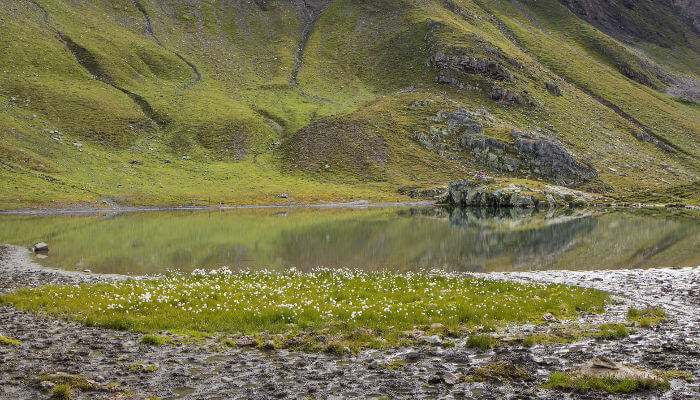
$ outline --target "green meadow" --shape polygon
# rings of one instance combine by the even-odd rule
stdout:
[[[420,329],[444,337],[463,337],[488,327],[492,329],[511,323],[541,323],[543,314],[550,313],[559,318],[573,318],[580,312],[602,312],[608,295],[598,290],[543,283],[518,283],[474,278],[467,274],[425,271],[419,273],[369,272],[345,269],[320,269],[305,273],[292,270],[282,273],[264,270],[233,272],[226,268],[212,271],[197,270],[190,274],[171,274],[159,277],[93,285],[52,286],[21,290],[2,296],[0,302],[13,304],[20,309],[74,319],[87,325],[152,333],[167,331],[194,334],[222,335],[233,343],[240,337],[272,338],[285,344],[315,350],[338,346],[357,349],[410,343],[411,332]],[[155,338],[148,342],[161,342]]]

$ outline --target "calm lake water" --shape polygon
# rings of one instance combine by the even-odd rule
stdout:
[[[10,243],[28,247],[41,240],[50,245],[48,257],[36,259],[45,266],[107,273],[138,274],[163,272],[170,268],[188,271],[201,267],[212,268],[218,267],[286,269],[293,266],[306,271],[318,266],[372,269],[413,270],[435,268],[462,271],[505,271],[543,269],[569,269],[636,268],[659,266],[700,266],[700,219],[661,211],[630,211],[603,212],[597,210],[544,211],[512,209],[456,209],[421,207],[415,208],[324,209],[264,209],[223,211],[118,213],[85,215],[23,216],[0,216],[0,243]]]

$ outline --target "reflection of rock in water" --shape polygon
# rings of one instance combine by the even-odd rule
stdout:
[[[413,216],[430,217],[434,217],[445,218],[449,216],[450,212],[450,207],[420,207],[418,208],[400,209],[397,213],[398,216],[406,217]]]
[[[579,235],[592,232],[598,224],[598,220],[585,215],[569,216],[565,213],[545,214],[533,209],[483,209],[475,208],[469,209],[457,208],[452,210],[449,216],[449,222],[451,226],[472,231],[475,239],[467,242],[458,243],[453,256],[459,260],[458,265],[465,266],[472,270],[483,270],[486,264],[490,264],[489,269],[506,269],[510,267],[515,270],[539,268],[553,264],[559,256],[565,252]]]
[[[475,271],[494,270],[514,270],[540,268],[556,264],[557,259],[573,244],[580,235],[592,232],[598,224],[597,220],[590,217],[590,212],[565,209],[560,209],[545,211],[529,208],[456,208],[434,207],[402,210],[397,214],[406,217],[431,217],[447,220],[449,228],[440,234],[432,232],[427,242],[415,245],[421,247],[422,252],[416,255],[415,265],[426,268],[440,267],[450,269]]]
[[[510,227],[515,222],[520,223],[528,221],[515,221],[518,220],[528,218],[539,215],[541,212],[534,208],[452,208],[449,214],[449,221],[451,226],[474,227],[487,227],[502,224],[506,221]]]
[[[407,216],[450,218],[450,225],[463,225],[468,226],[472,225],[481,226],[486,222],[489,224],[503,220],[525,218],[540,214],[543,211],[533,208],[519,208],[485,207],[458,208],[446,206],[442,207],[422,207],[398,210],[397,215],[406,217]],[[560,209],[556,213],[563,213]]]

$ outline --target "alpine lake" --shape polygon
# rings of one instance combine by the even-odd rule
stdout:
[[[344,267],[366,270],[390,270],[401,272],[435,269],[464,272],[485,272],[566,269],[585,270],[685,266],[699,265],[700,221],[692,214],[662,210],[633,210],[573,209],[563,210],[452,208],[434,207],[370,207],[366,208],[310,208],[140,212],[44,215],[0,215],[0,242],[29,247],[38,242],[48,242],[49,252],[31,256],[46,267],[102,273],[137,275],[162,273],[173,270],[188,272],[200,268],[266,269],[281,271],[294,267],[307,272],[317,267],[335,268]]]

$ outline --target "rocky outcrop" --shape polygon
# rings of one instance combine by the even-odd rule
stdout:
[[[516,104],[520,105],[524,105],[529,103],[527,99],[522,95],[514,91],[498,86],[494,86],[489,92],[488,94],[491,99],[504,103]]]
[[[520,132],[514,130],[512,133],[515,138],[514,147],[523,157],[524,161],[530,166],[533,172],[550,177],[558,184],[570,186],[596,178],[598,174],[596,169],[590,165],[577,161],[568,149],[561,144],[549,138],[531,133]]]
[[[597,199],[594,195],[563,187],[548,185],[542,188],[535,188],[520,184],[501,184],[487,178],[488,179],[460,180],[453,181],[449,184],[446,204],[462,207],[474,206],[479,207],[520,207],[525,208],[582,206]]]
[[[548,81],[545,85],[547,89],[552,95],[557,96],[561,96],[561,90],[557,84],[549,82]]]
[[[442,84],[452,86],[460,89],[473,90],[478,89],[460,80],[458,74],[451,70],[447,69],[441,69],[435,79],[435,83]]]
[[[513,81],[513,76],[501,63],[487,59],[479,58],[470,55],[462,54],[448,54],[442,51],[437,51],[430,59],[431,64],[439,68],[460,71],[469,74],[479,74],[496,80],[505,81]]]
[[[433,117],[425,120],[431,124],[426,132],[417,132],[410,136],[428,150],[452,160],[477,160],[490,167],[511,173],[520,172],[537,174],[558,185],[573,186],[595,179],[598,175],[597,170],[589,164],[577,159],[566,146],[553,136],[516,131],[512,131],[513,142],[485,135],[483,126],[498,122],[487,111],[482,109],[473,111],[457,107],[454,111],[440,111]],[[464,156],[465,151],[469,152],[469,157]]]
[[[558,185],[573,186],[591,180],[598,176],[597,170],[593,167],[577,160],[574,156],[565,146],[554,139],[531,133],[513,131],[514,143],[509,143],[500,139],[479,135],[463,135],[462,140],[462,146],[470,151],[479,159],[491,167],[508,172],[515,172],[525,167],[534,173],[545,177]]]
[[[570,186],[593,179],[598,177],[598,171],[590,165],[577,161],[568,149],[561,144],[549,138],[531,133],[513,131],[515,149],[523,156],[526,163],[532,168],[533,172],[553,178],[556,183]]]

